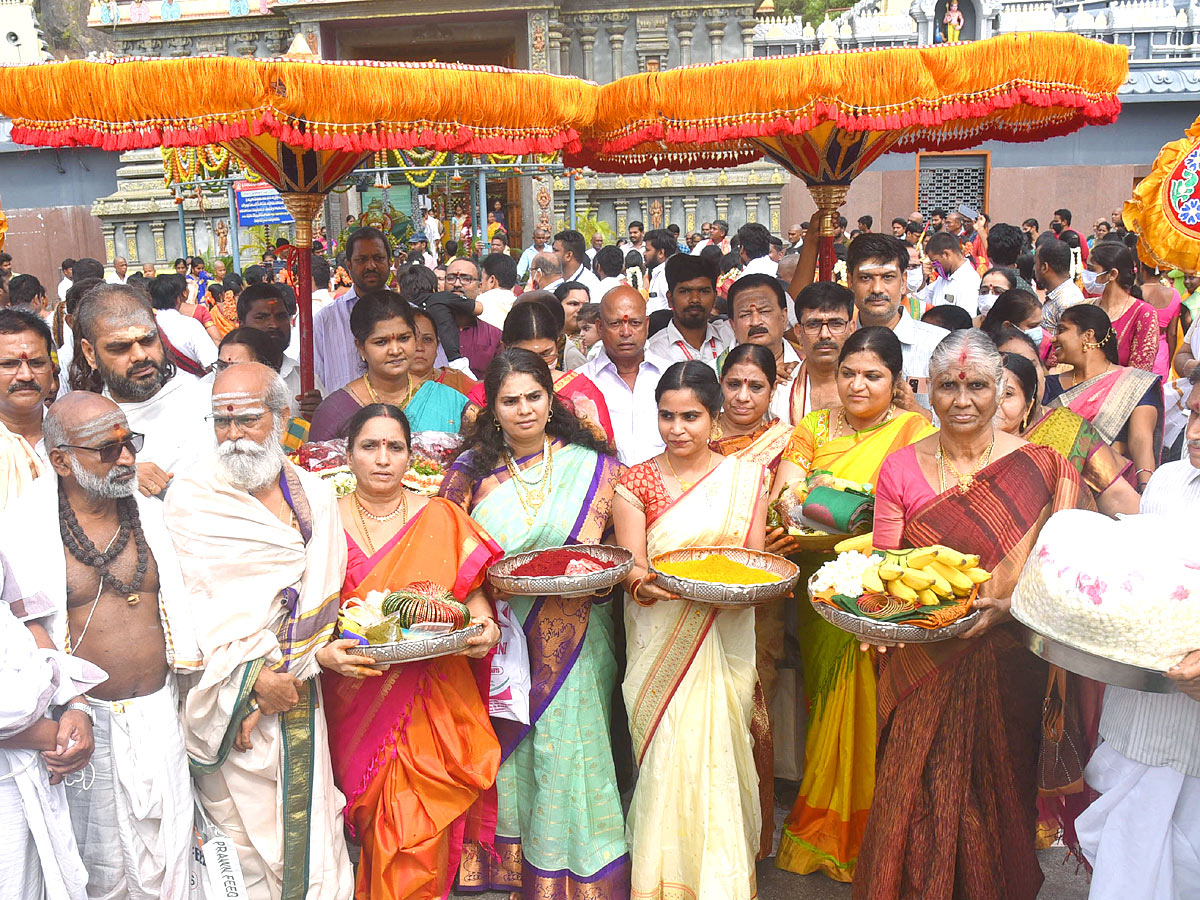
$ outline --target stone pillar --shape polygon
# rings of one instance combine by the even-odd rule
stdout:
[[[548,28],[549,60],[550,71],[554,74],[563,74],[562,61],[563,27],[559,21],[550,21]]]
[[[698,204],[698,198],[693,197],[684,197],[682,201],[685,213],[685,234],[681,235],[685,240],[688,235],[697,230],[696,221],[696,215]]]
[[[758,221],[759,193],[746,193],[744,196],[746,223],[753,223]]]
[[[749,59],[754,57],[754,33],[757,22],[753,17],[746,19],[740,19],[738,23],[740,28],[743,44],[743,58]]]
[[[719,62],[723,57],[723,43],[726,26],[724,19],[710,19],[705,22],[709,38],[710,58],[711,62]],[[717,14],[724,15],[723,11],[717,9]]]
[[[614,200],[614,209],[616,217],[616,229],[618,236],[623,236],[627,234],[627,229],[629,202],[627,198],[618,198]]]
[[[133,266],[139,262],[138,258],[137,237],[137,226],[135,222],[131,224],[132,236],[124,223],[116,225],[121,238],[125,243],[125,257],[129,265]]]
[[[106,258],[102,261],[106,266],[110,264],[117,254],[115,239],[115,225],[102,222],[102,229]]]
[[[158,263],[166,260],[165,239],[166,223],[161,220],[155,220],[150,223],[150,227],[152,232],[155,258],[153,262]]]
[[[677,18],[675,26],[680,48],[680,66],[687,66],[692,64],[692,41],[695,24],[694,19]]]
[[[728,212],[730,200],[728,194],[720,194],[715,197],[716,209],[716,218],[721,220],[728,221]]]
[[[781,235],[781,202],[782,198],[780,193],[772,193],[767,196],[770,214],[770,221],[769,228],[773,235]]]
[[[577,30],[582,48],[583,62],[583,78],[587,80],[594,80],[594,62],[593,53],[598,27],[592,24],[582,24]]]
[[[613,14],[605,17],[611,54],[612,80],[620,79],[623,73],[623,46],[625,39],[628,22],[628,16],[623,14]]]

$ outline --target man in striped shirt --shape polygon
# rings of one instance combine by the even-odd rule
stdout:
[[[1086,781],[1102,794],[1076,822],[1082,849],[1095,870],[1089,900],[1170,900],[1200,896],[1200,651],[1197,647],[1167,673],[1180,690],[1170,694],[1137,692],[1113,686],[1106,687],[1099,733],[1104,740],[1087,766]],[[1141,512],[1179,516],[1182,524],[1200,508],[1200,373],[1192,375],[1184,459],[1160,466],[1148,483],[1141,501]]]

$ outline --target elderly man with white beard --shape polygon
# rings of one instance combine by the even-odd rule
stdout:
[[[193,802],[174,671],[195,670],[200,656],[191,635],[190,610],[160,502],[137,493],[136,455],[143,442],[113,401],[89,392],[73,392],[55,403],[43,421],[43,438],[52,471],[32,483],[0,518],[0,534],[15,577],[27,597],[22,615],[43,646],[63,651],[107,673],[71,708],[89,717],[94,748],[90,769],[67,784],[66,797],[76,838],[87,872],[87,896],[92,900],[186,898],[189,888]]]
[[[354,666],[341,641],[331,641],[346,563],[346,545],[333,491],[326,483],[286,462],[279,442],[290,413],[290,393],[279,375],[264,365],[243,362],[223,370],[214,381],[211,420],[218,445],[216,451],[177,475],[166,499],[167,520],[192,599],[204,671],[186,698],[183,719],[198,796],[211,817],[235,842],[251,900],[343,900],[353,893],[353,878],[342,829],[344,798],[334,785],[319,680],[321,666],[347,672]]]

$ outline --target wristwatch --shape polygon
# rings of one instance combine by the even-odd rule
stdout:
[[[63,708],[63,712],[70,710],[79,711],[86,715],[93,727],[95,724],[95,714],[89,704],[77,701],[69,704]]]

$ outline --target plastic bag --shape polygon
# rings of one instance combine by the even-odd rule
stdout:
[[[213,822],[199,802],[195,804],[194,841],[190,871],[189,900],[247,900],[248,894],[235,844]]]
[[[497,598],[495,602],[496,608],[496,619],[500,632],[500,638],[492,659],[489,698],[489,715],[515,721],[529,725],[529,699],[531,680],[526,640],[523,630],[510,605],[506,601]]]

